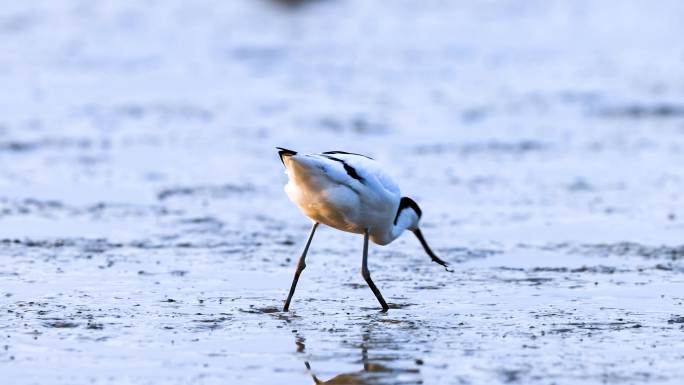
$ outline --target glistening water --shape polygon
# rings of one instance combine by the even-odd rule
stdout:
[[[4,2],[0,8],[0,372],[6,384],[308,384],[325,381],[337,384],[680,384],[684,376],[684,82],[684,3],[677,1],[508,1],[486,2],[322,0],[318,1],[105,1],[57,0]],[[308,152],[346,150],[374,156],[423,210],[423,232],[439,256],[452,264],[454,274],[431,262],[411,233],[384,247],[370,245],[370,271],[392,309],[384,314],[360,275],[362,237],[321,227],[315,236],[289,314],[280,311],[310,224],[282,192],[286,179],[274,146]]]

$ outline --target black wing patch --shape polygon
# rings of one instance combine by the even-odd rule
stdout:
[[[420,219],[422,215],[422,211],[416,202],[414,201],[410,198],[406,197],[401,197],[400,202],[394,221],[395,226],[396,225],[400,214],[403,209],[410,208],[414,210]]]
[[[281,147],[277,147],[275,148],[279,150],[278,153],[282,163],[284,164],[283,156],[292,156],[298,154],[296,153],[298,152],[287,149]]]
[[[327,151],[322,153],[323,154],[330,154],[334,155],[335,154],[354,155],[364,157],[372,160],[374,159],[368,156],[356,153],[347,152],[343,151]]]
[[[355,169],[344,161],[338,158],[328,155],[321,155],[328,159],[338,162],[342,163],[343,166],[348,175],[354,179],[358,180],[359,182],[363,183],[363,178],[359,175]],[[325,154],[327,153],[322,153]]]

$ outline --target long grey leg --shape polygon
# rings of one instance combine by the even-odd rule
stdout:
[[[369,234],[367,228],[364,233],[363,259],[362,260],[362,275],[364,279],[369,286],[380,303],[384,311],[388,311],[389,307],[382,296],[379,290],[376,286],[371,279],[370,273],[367,266],[368,252]]]
[[[294,277],[292,283],[290,291],[285,303],[283,310],[285,312],[289,311],[289,306],[292,298],[294,294],[298,280],[302,271],[305,269],[306,265],[305,260],[309,247],[318,224],[317,222],[314,222],[311,229],[310,234],[298,262]]]
[[[314,381],[315,384],[322,384],[323,382],[315,376],[308,361],[305,361],[304,363],[307,370],[311,376]]]

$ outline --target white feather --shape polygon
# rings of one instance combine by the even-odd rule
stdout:
[[[394,221],[401,197],[400,191],[396,183],[381,169],[376,161],[360,155],[334,153],[336,154],[299,154],[283,157],[289,181],[285,188],[288,197],[312,220],[343,231],[362,234],[367,228],[372,242],[383,245],[389,243],[401,234],[403,229],[395,229]],[[360,179],[355,178],[345,167],[345,162]]]
[[[282,310],[287,311],[301,273],[306,266],[305,259],[310,243],[318,224],[322,223],[343,231],[364,234],[364,243],[362,263],[362,275],[385,311],[390,308],[371,279],[367,264],[368,254],[368,239],[377,244],[386,245],[401,235],[404,230],[409,229],[414,233],[431,259],[446,269],[448,265],[433,253],[418,227],[421,211],[416,202],[407,197],[401,197],[400,190],[396,184],[379,166],[375,161],[362,155],[336,151],[319,154],[302,154],[282,148],[278,148],[280,157],[284,164],[289,180],[285,188],[288,197],[314,222],[308,240],[300,257],[290,291]]]

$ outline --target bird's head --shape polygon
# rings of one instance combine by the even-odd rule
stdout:
[[[408,197],[402,197],[400,200],[399,207],[394,222],[395,226],[399,225],[412,232],[418,239],[426,252],[433,261],[443,266],[448,271],[449,271],[447,263],[436,256],[427,243],[420,229],[419,224],[423,212],[415,201]]]
[[[422,215],[422,211],[416,202],[412,199],[408,197],[402,197],[400,200],[396,215],[394,221],[394,226],[398,225],[408,230],[413,231],[417,230],[419,227],[419,222]]]

